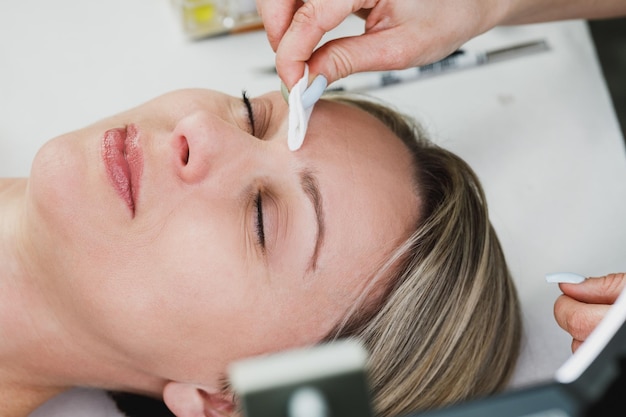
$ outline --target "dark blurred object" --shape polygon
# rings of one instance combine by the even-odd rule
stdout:
[[[162,400],[139,395],[120,392],[108,392],[109,396],[113,399],[117,406],[118,410],[128,417],[176,417],[167,407]]]
[[[606,80],[623,135],[626,141],[626,24],[626,17],[621,18],[589,21],[589,25],[592,36],[602,68],[603,73]]]
[[[623,358],[619,361],[620,375],[610,387],[602,398],[588,409],[584,417],[622,417],[626,415],[626,359]]]

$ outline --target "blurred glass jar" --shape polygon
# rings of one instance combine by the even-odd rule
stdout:
[[[255,0],[172,0],[172,4],[177,10],[181,19],[184,32],[192,39],[198,39],[206,37],[263,29],[262,22],[257,12]]]

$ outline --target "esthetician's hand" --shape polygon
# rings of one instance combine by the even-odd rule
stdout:
[[[503,2],[496,0],[386,0],[309,0],[304,3],[300,0],[256,0],[258,10],[262,18],[270,44],[276,53],[276,65],[278,74],[289,89],[301,78],[304,72],[304,63],[308,61],[310,81],[320,74],[325,75],[329,84],[352,73],[366,71],[400,69],[431,63],[447,56],[471,38],[494,27],[499,22]],[[353,12],[366,20],[363,35],[332,40],[316,49],[324,34],[336,27]]]
[[[590,278],[579,284],[559,284],[560,288],[564,294],[558,297],[554,306],[554,314],[559,326],[569,333],[573,339],[571,348],[573,353],[584,342],[591,332],[600,322],[626,285],[626,273],[617,273],[597,278]]]

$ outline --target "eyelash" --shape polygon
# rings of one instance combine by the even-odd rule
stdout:
[[[255,221],[255,225],[258,243],[265,250],[265,236],[263,216],[262,193],[258,191],[255,197],[256,216]],[[255,128],[254,115],[251,102],[245,90],[242,93],[242,100],[247,110],[248,118],[249,123],[252,135],[255,136]]]
[[[251,102],[246,91],[244,91],[246,90],[242,91],[242,99],[245,106],[247,110],[248,118],[249,123],[252,135],[255,136],[255,128],[254,115]]]
[[[257,213],[256,218],[255,225],[256,229],[257,239],[261,247],[265,250],[265,233],[264,228],[263,213],[262,196],[260,191],[258,191],[255,198],[255,204]]]

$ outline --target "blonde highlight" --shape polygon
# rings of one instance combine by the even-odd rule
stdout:
[[[330,94],[325,99],[341,102],[361,109],[379,119],[403,141],[414,157],[416,191],[422,203],[420,220],[411,234],[378,270],[357,302],[328,338],[356,337],[365,345],[369,353],[368,372],[373,403],[378,416],[391,417],[419,410],[426,410],[493,393],[504,388],[511,377],[519,354],[522,329],[518,297],[498,238],[490,220],[485,195],[477,175],[463,159],[430,141],[424,131],[414,119],[369,96]],[[375,307],[368,303],[368,296],[383,281],[389,286]]]

